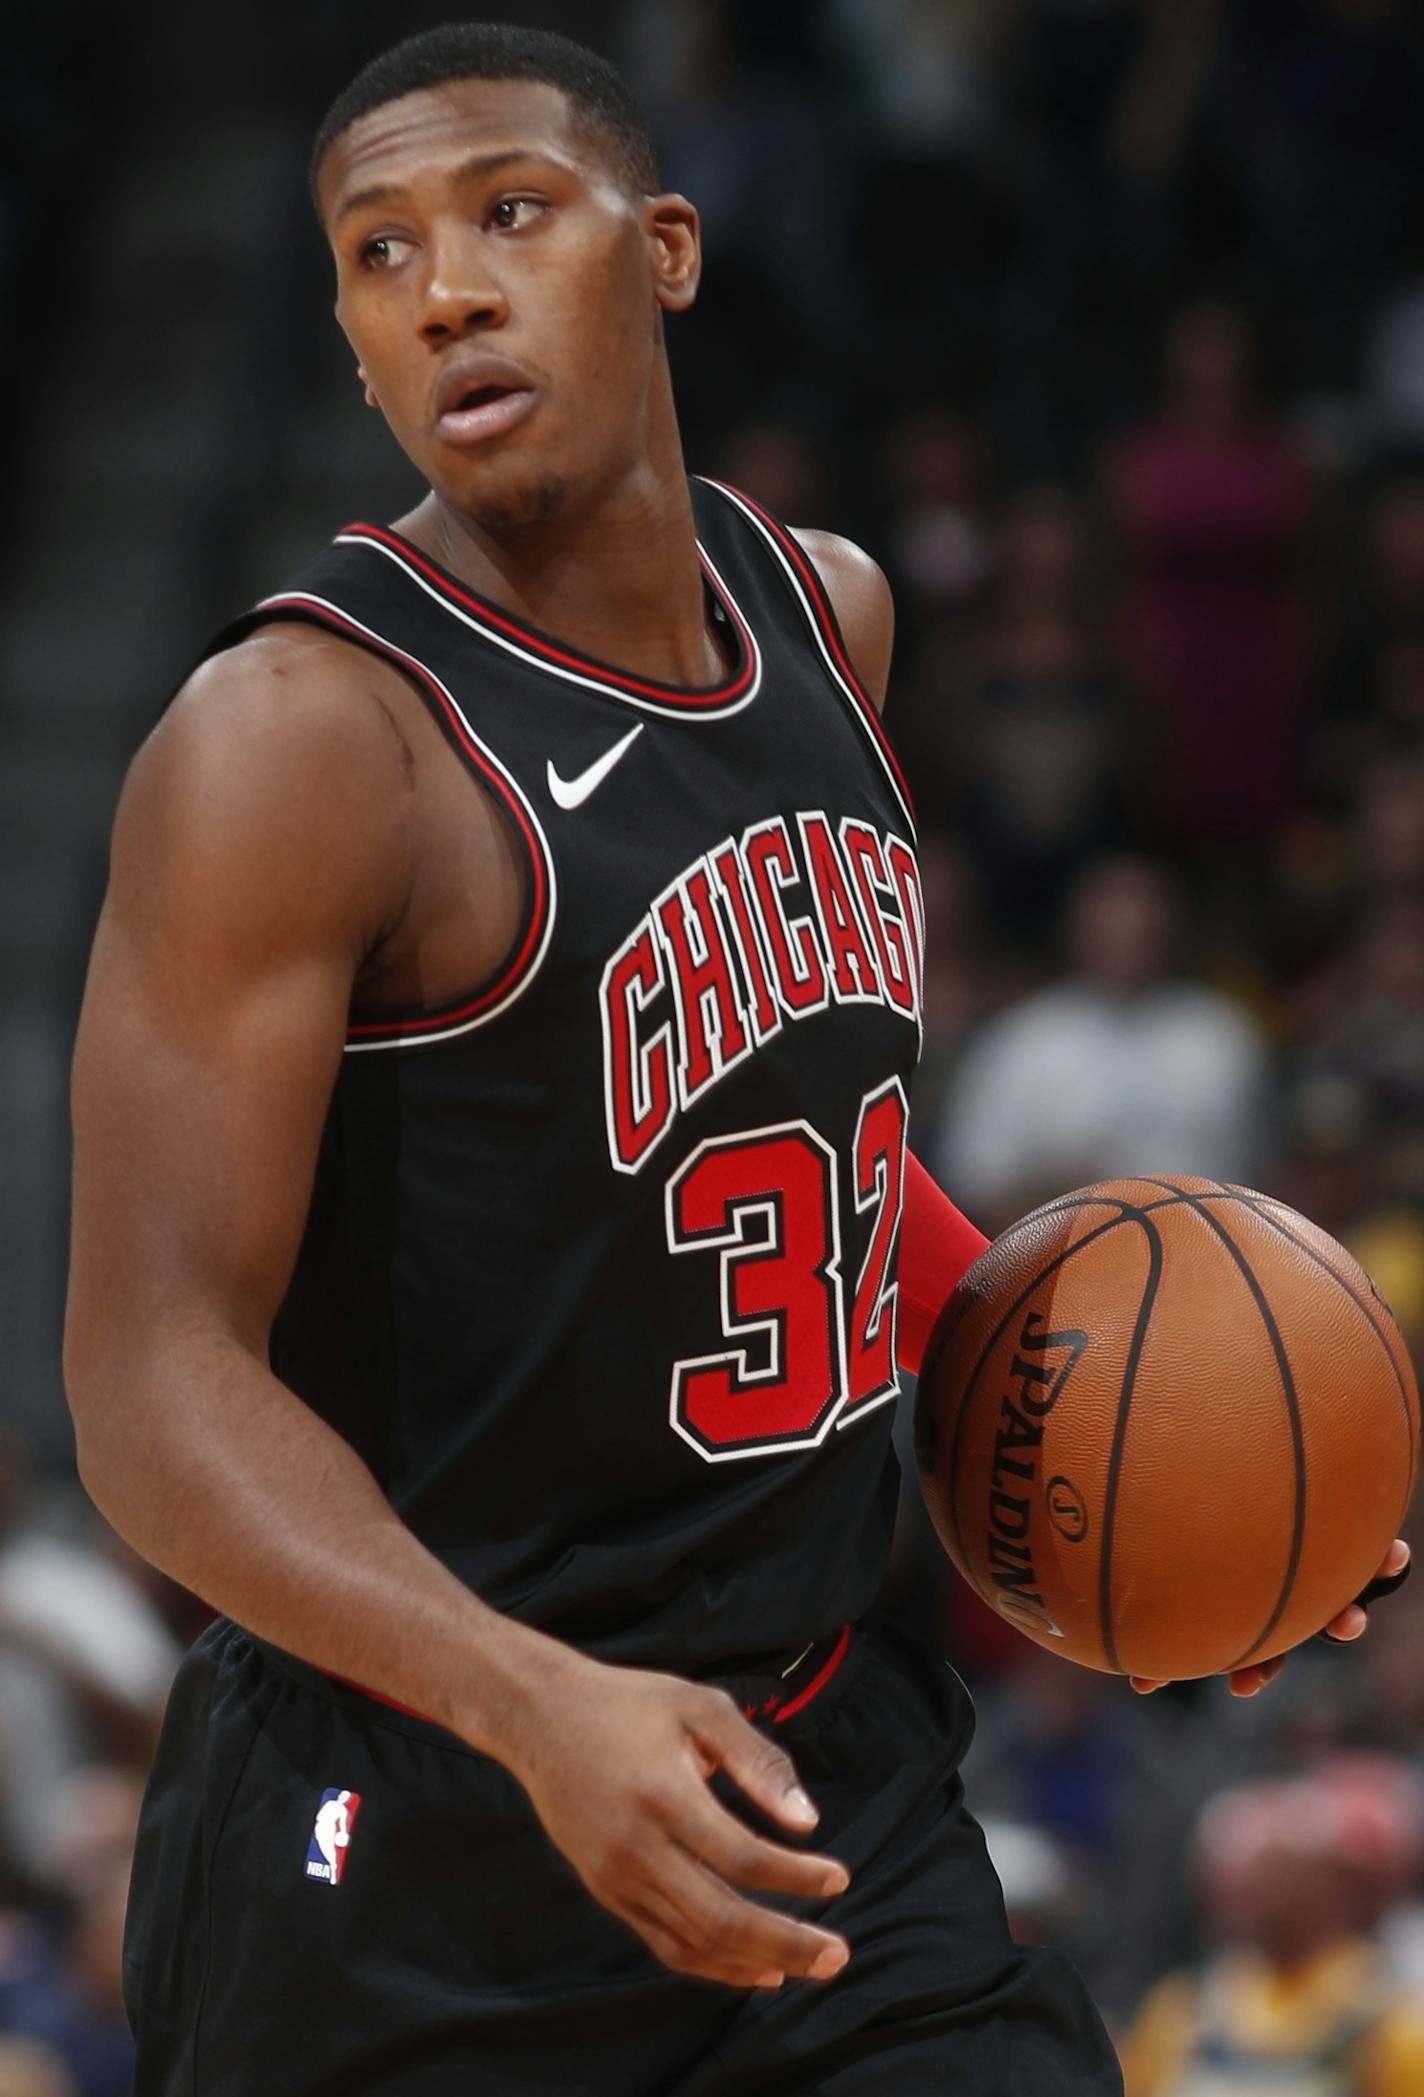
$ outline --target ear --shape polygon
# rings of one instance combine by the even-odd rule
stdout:
[[[358,378],[364,388],[366,405],[374,408],[380,406],[364,367],[358,364],[357,371]]]
[[[647,199],[643,207],[645,233],[648,237],[655,295],[665,312],[687,311],[696,298],[701,272],[700,220],[695,207],[680,195],[668,194]]]

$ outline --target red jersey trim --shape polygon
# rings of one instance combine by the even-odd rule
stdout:
[[[782,1725],[802,1710],[825,1689],[844,1661],[849,1649],[851,1633],[849,1625],[844,1625],[831,1654],[818,1672],[800,1693],[777,1712],[771,1722],[776,1725]]]
[[[908,782],[886,732],[879,709],[875,706],[853,665],[832,606],[816,567],[790,532],[744,493],[718,481],[708,482],[753,517],[772,539],[793,571],[814,624],[825,645],[831,667],[862,716],[897,789],[913,829],[918,822]]]
[[[388,528],[357,522],[344,527],[337,535],[337,543],[366,543],[383,551],[496,644],[522,655],[536,667],[553,670],[616,696],[680,710],[717,711],[741,705],[754,695],[761,678],[760,652],[751,629],[734,597],[699,542],[698,557],[703,571],[738,640],[739,664],[728,678],[711,687],[697,688],[640,679],[566,647],[464,586],[401,535]]]
[[[437,676],[416,658],[323,599],[298,591],[263,599],[258,609],[264,613],[296,612],[390,660],[421,683],[434,700],[460,750],[500,802],[514,824],[530,868],[531,894],[528,920],[513,954],[493,979],[458,1004],[431,1012],[395,1013],[377,1020],[352,1022],[347,1029],[346,1051],[392,1047],[450,1037],[492,1018],[525,989],[543,958],[552,929],[556,892],[552,857],[537,819],[515,783],[475,735],[453,697]]]
[[[798,1694],[775,1713],[771,1723],[781,1725],[803,1710],[825,1690],[846,1659],[851,1639],[851,1626],[847,1624],[842,1627],[831,1653],[816,1674]],[[354,1691],[378,1704],[431,1725],[439,1724],[425,1714],[365,1685],[325,1668],[317,1668],[319,1672],[346,1688]]]
[[[324,1668],[318,1668],[318,1672],[345,1688],[354,1691],[379,1705],[432,1726],[438,1726],[440,1722],[417,1710],[351,1679]]]

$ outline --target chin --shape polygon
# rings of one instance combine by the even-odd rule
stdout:
[[[496,539],[547,524],[563,511],[569,499],[569,482],[562,476],[551,472],[526,477],[509,485],[474,484],[462,492],[458,507],[482,530]]]

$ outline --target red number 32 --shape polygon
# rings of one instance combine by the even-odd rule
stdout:
[[[816,1445],[831,1429],[894,1395],[896,1287],[889,1277],[902,1211],[907,1102],[899,1079],[892,1079],[862,1100],[852,1162],[855,1210],[872,1213],[869,1238],[847,1320],[840,1222],[840,1159],[804,1120],[712,1139],[696,1147],[666,1186],[668,1248],[674,1253],[719,1252],[722,1347],[674,1364],[671,1385],[671,1424],[710,1462]]]

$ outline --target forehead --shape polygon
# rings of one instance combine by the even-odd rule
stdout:
[[[586,170],[594,166],[586,128],[581,129],[564,90],[542,81],[463,79],[423,88],[381,105],[358,118],[333,140],[321,163],[318,185],[323,214],[329,220],[346,195],[375,184],[403,184],[443,173],[463,163],[472,153],[522,151]]]

